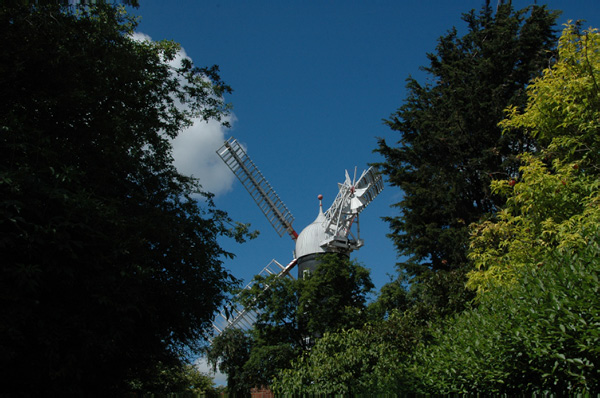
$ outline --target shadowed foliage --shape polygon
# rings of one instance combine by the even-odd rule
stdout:
[[[29,5],[23,1],[14,6],[0,5],[0,33],[5,41],[0,51],[0,250],[2,257],[0,275],[0,370],[4,377],[0,393],[19,391],[24,395],[112,396],[132,388],[129,382],[151,381],[161,369],[178,366],[183,354],[189,354],[210,324],[211,317],[235,279],[222,267],[222,258],[229,255],[217,243],[218,235],[231,235],[226,214],[214,208],[197,181],[179,174],[172,164],[170,140],[195,117],[218,119],[228,111],[222,96],[231,90],[219,79],[217,67],[198,69],[188,60],[176,67],[168,66],[180,47],[173,42],[136,42],[131,37],[136,22],[121,8],[103,4],[91,7]]]

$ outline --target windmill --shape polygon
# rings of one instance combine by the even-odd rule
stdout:
[[[322,195],[318,195],[319,203],[318,217],[299,234],[293,228],[294,217],[236,139],[231,137],[216,152],[237,177],[262,211],[280,237],[287,233],[295,242],[294,258],[285,266],[273,259],[259,274],[263,276],[274,275],[278,278],[292,276],[290,272],[297,265],[299,279],[316,268],[319,255],[323,253],[339,253],[347,255],[363,246],[365,242],[360,238],[359,215],[383,189],[383,180],[374,166],[362,172],[357,179],[356,168],[352,179],[346,170],[344,183],[338,183],[339,191],[330,208],[323,213],[322,206]],[[220,312],[213,323],[213,327],[218,335],[228,327],[250,328],[256,319],[256,310],[235,305],[224,314]],[[245,287],[251,288],[253,281]]]

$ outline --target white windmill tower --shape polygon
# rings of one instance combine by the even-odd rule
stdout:
[[[231,137],[216,152],[238,178],[250,194],[276,231],[281,236],[287,232],[296,243],[293,259],[285,266],[273,259],[259,274],[264,276],[274,274],[278,277],[291,276],[290,271],[298,264],[298,278],[317,267],[319,254],[335,252],[347,255],[363,246],[364,242],[360,239],[359,214],[383,189],[383,181],[374,166],[363,172],[358,178],[355,171],[352,180],[346,170],[344,182],[338,184],[339,191],[330,208],[323,213],[321,201],[323,195],[319,195],[319,212],[317,218],[299,234],[291,227],[294,219],[291,213],[259,170],[248,156],[237,140]],[[218,335],[228,327],[251,327],[257,314],[251,309],[235,307],[229,309],[226,314],[220,313],[212,324]]]

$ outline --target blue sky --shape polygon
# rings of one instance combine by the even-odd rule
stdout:
[[[424,83],[426,76],[418,68],[427,64],[426,53],[435,51],[437,39],[454,26],[463,32],[465,27],[460,18],[462,13],[482,7],[484,0],[364,1],[351,0],[257,1],[178,1],[155,0],[141,2],[141,7],[133,12],[141,17],[138,31],[156,40],[169,39],[180,43],[189,57],[199,66],[219,64],[222,78],[235,90],[226,100],[233,104],[232,129],[225,130],[213,123],[196,125],[175,144],[176,161],[182,170],[198,176],[208,190],[215,192],[217,207],[226,211],[236,220],[250,223],[262,232],[258,239],[241,245],[226,241],[222,244],[237,257],[224,263],[234,275],[248,281],[274,258],[284,264],[292,259],[293,243],[288,236],[279,238],[243,187],[213,154],[223,140],[232,135],[245,145],[250,156],[295,216],[294,228],[299,232],[317,216],[318,207],[317,194],[324,194],[324,207],[328,208],[337,193],[337,183],[344,180],[344,170],[365,169],[367,164],[383,160],[372,151],[377,147],[377,136],[392,142],[398,137],[382,123],[402,104],[406,94],[405,79],[411,75]],[[380,218],[397,214],[390,206],[401,199],[399,188],[387,187],[361,215],[361,235],[366,245],[352,255],[369,269],[378,290],[395,273],[396,253],[387,235],[389,226]],[[584,26],[600,27],[600,3],[596,0],[537,1],[563,11],[559,25],[570,19],[586,19]],[[517,10],[531,4],[532,0],[516,0],[512,2]]]

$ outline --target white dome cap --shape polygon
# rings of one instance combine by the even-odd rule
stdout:
[[[325,225],[326,219],[322,209],[322,205],[320,204],[319,209],[319,213],[316,219],[311,224],[304,228],[297,238],[295,250],[296,258],[299,259],[306,255],[320,253],[325,253],[325,251],[320,245],[329,237],[325,230]],[[322,200],[322,195],[319,195],[319,200]]]

